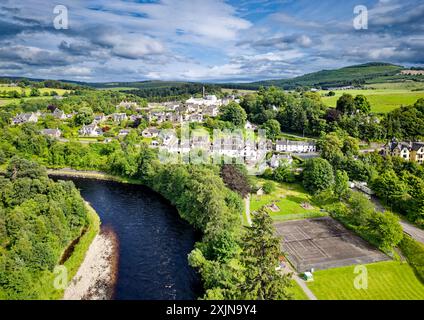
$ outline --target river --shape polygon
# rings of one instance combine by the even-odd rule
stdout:
[[[115,299],[122,300],[134,299],[151,300],[181,300],[196,299],[202,292],[201,285],[198,275],[188,264],[187,255],[193,248],[195,241],[199,240],[199,235],[193,231],[191,226],[180,218],[176,209],[172,206],[160,195],[145,187],[108,181],[74,178],[59,178],[63,180],[72,180],[80,191],[83,198],[91,204],[97,212],[102,222],[102,226],[113,229],[119,240],[119,267],[117,283],[115,293]]]

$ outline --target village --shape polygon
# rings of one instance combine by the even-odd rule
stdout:
[[[259,162],[261,172],[267,167],[275,169],[283,163],[292,164],[292,155],[308,158],[318,156],[315,141],[306,139],[292,140],[284,138],[273,141],[265,137],[265,131],[258,126],[247,121],[243,128],[232,130],[213,130],[212,134],[201,126],[206,120],[219,117],[221,108],[232,102],[239,103],[239,98],[235,96],[219,99],[214,95],[207,95],[203,94],[202,98],[189,98],[184,103],[173,101],[161,103],[148,103],[146,107],[142,107],[134,101],[122,101],[116,105],[116,112],[106,115],[102,113],[93,115],[93,122],[78,127],[77,136],[67,136],[58,128],[47,128],[40,131],[43,135],[66,142],[71,140],[83,143],[109,143],[115,140],[121,140],[133,132],[141,142],[145,142],[152,148],[156,148],[162,153],[178,154],[182,159],[186,159],[183,155],[190,154],[193,158],[197,152],[203,151],[202,157],[206,162],[211,161],[217,163],[224,159],[224,162],[244,163],[248,166],[256,166]],[[37,123],[41,120],[49,117],[54,119],[62,125],[71,125],[78,112],[67,113],[55,107],[45,112],[38,111],[18,114],[11,120],[13,125],[20,125],[26,123]]]

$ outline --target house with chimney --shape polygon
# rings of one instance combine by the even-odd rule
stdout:
[[[384,145],[383,153],[388,155],[400,157],[408,161],[416,162],[420,164],[424,164],[424,142],[400,142],[393,140]]]

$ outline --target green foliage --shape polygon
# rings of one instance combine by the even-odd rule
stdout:
[[[405,235],[399,245],[400,249],[402,250],[402,254],[405,256],[409,263],[415,271],[415,272],[422,282],[424,283],[424,245],[418,242],[409,236]]]
[[[347,175],[346,171],[338,170],[337,170],[335,175],[334,192],[339,198],[340,198],[344,197],[347,193],[349,189],[348,183],[349,179],[348,175]]]
[[[271,181],[267,181],[263,184],[262,188],[265,193],[266,194],[270,194],[276,190],[275,184]]]
[[[79,109],[78,113],[75,117],[74,120],[76,125],[87,125],[91,123],[94,119],[93,111],[91,108],[87,107],[83,107]]]
[[[296,178],[291,167],[288,165],[281,165],[274,170],[272,178],[276,181],[279,182],[286,182],[291,183],[295,182]]]
[[[266,137],[269,139],[275,140],[281,132],[280,124],[277,120],[271,119],[265,122],[263,126],[263,130],[264,128],[266,132]]]
[[[320,158],[313,158],[306,161],[305,166],[303,173],[303,184],[306,190],[312,193],[321,191],[332,187],[334,183],[334,176],[332,167],[328,161],[324,159]]]
[[[221,108],[221,117],[220,115],[221,120],[226,121],[233,123],[236,127],[242,127],[246,124],[247,116],[245,110],[238,104],[233,102],[226,106]]]
[[[253,223],[251,227],[247,227],[247,231],[243,237],[242,246],[244,254],[241,261],[245,269],[245,280],[241,287],[241,298],[247,300],[286,300],[292,298],[287,289],[291,287],[290,275],[281,273],[275,269],[279,264],[279,258],[282,254],[280,247],[280,239],[274,236],[275,232],[273,225],[273,220],[262,207],[252,218]]]
[[[343,114],[353,114],[355,111],[355,101],[352,95],[344,93],[337,101],[336,110],[340,111]]]
[[[13,158],[7,172],[7,178],[0,177],[0,299],[40,299],[45,288],[41,288],[39,284],[52,277],[54,266],[58,263],[65,248],[73,239],[79,236],[83,228],[88,224],[87,213],[82,199],[72,182],[54,182],[48,179],[44,170],[36,164],[17,158]],[[53,292],[53,281],[50,285]]]
[[[396,247],[403,238],[403,230],[399,222],[399,218],[389,211],[383,212],[378,212],[376,211],[372,202],[359,192],[351,192],[347,201],[347,204],[339,203],[331,207],[330,212],[332,215],[343,223],[349,228],[355,231],[362,237],[382,250],[386,252],[392,251],[394,247]]]

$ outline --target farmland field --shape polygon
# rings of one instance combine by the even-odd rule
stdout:
[[[377,113],[386,113],[398,108],[403,105],[409,105],[414,104],[416,100],[420,98],[424,98],[424,91],[413,91],[406,89],[369,89],[365,90],[341,90],[333,91],[337,94],[332,97],[322,97],[322,101],[327,105],[331,107],[335,107],[338,99],[343,93],[347,93],[353,95],[353,96],[361,94],[365,95],[368,99],[372,107],[371,110]],[[323,94],[327,94],[329,91],[322,91]]]
[[[420,300],[424,299],[424,285],[415,275],[412,269],[407,263],[403,263],[396,261],[388,261],[365,265],[368,273],[368,288],[359,290],[354,287],[354,280],[359,274],[354,274],[354,266],[344,267],[319,271],[314,272],[314,281],[307,284],[311,291],[316,295],[318,299],[329,300],[405,300],[409,299],[414,300]]]
[[[0,92],[3,91],[9,92],[10,91],[18,91],[19,93],[23,91],[21,90],[25,90],[25,93],[28,95],[30,93],[31,89],[29,88],[21,89],[23,88],[18,87],[0,86]],[[70,92],[70,90],[59,89],[49,88],[40,88],[39,90],[42,96],[45,92],[51,93],[49,92],[55,91],[60,95],[62,95],[67,92]]]
[[[251,212],[256,211],[262,207],[272,205],[274,202],[279,209],[278,213],[268,209],[267,210],[274,220],[286,220],[319,217],[325,215],[324,213],[320,212],[320,208],[313,206],[307,209],[302,207],[302,203],[311,204],[311,197],[300,184],[290,184],[273,182],[276,188],[275,191],[270,194],[259,195],[253,194],[251,196],[251,202],[250,206]],[[269,180],[259,179],[258,177],[257,182],[258,186]]]

